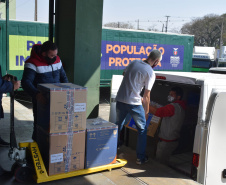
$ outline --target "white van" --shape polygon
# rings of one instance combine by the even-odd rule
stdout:
[[[167,100],[167,96],[170,90],[174,86],[180,86],[184,91],[183,100],[187,101],[186,116],[181,131],[181,135],[178,148],[173,154],[170,159],[172,163],[171,167],[187,175],[192,179],[202,184],[209,185],[226,184],[226,107],[225,109],[226,101],[226,75],[207,73],[164,72],[157,71],[156,74],[156,80],[151,92],[151,100],[162,105],[168,104]],[[111,91],[111,98],[110,117],[108,121],[115,122],[115,106],[116,104],[114,100],[123,77],[122,75],[113,75]],[[146,147],[151,147],[149,143]]]

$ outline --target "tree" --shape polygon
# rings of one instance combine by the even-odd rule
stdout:
[[[181,33],[186,34],[190,34],[194,35],[194,45],[197,46],[206,46],[215,47],[219,48],[221,44],[226,44],[225,35],[225,28],[223,28],[223,24],[226,28],[226,22],[225,15],[220,16],[212,14],[208,14],[210,15],[207,15],[202,18],[198,18],[194,19],[190,22],[185,24],[181,29]],[[221,39],[222,37],[222,41],[221,43]]]
[[[156,28],[155,29],[156,25],[157,24],[152,24],[154,25],[149,26],[147,30],[149,31],[153,31],[158,32],[160,31]]]
[[[180,29],[179,29],[175,27],[173,29],[172,27],[169,31],[168,29],[168,32],[180,34],[181,33]]]
[[[221,45],[225,46],[226,44],[226,14],[222,14],[224,15],[221,15],[222,22],[221,29],[222,30],[221,35],[222,40],[221,41]]]
[[[133,25],[129,23],[119,22],[110,22],[103,25],[106,27],[121,28],[130,29],[134,29],[134,26]]]

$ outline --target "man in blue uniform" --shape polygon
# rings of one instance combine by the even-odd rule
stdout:
[[[0,119],[4,118],[4,114],[2,104],[2,94],[5,93],[9,93],[13,91],[14,90],[18,89],[20,86],[20,81],[16,81],[12,79],[11,80],[11,76],[7,75],[3,77],[2,78],[1,67],[0,65]],[[0,137],[0,146],[9,146],[9,143],[5,141]]]

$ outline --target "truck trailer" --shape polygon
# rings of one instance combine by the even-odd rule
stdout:
[[[142,60],[147,58],[150,52],[154,49],[158,49],[162,54],[162,60],[159,64],[155,69],[157,71],[168,71],[191,72],[192,68],[192,56],[194,39],[193,35],[178,34],[170,33],[156,32],[140,30],[134,30],[111,28],[103,28],[102,31],[101,68],[100,86],[109,86],[113,75],[121,75],[125,67],[133,60]]]

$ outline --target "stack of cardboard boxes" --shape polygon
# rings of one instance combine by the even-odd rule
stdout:
[[[79,170],[81,169],[94,167],[116,162],[118,127],[114,124],[99,118],[86,120],[87,89],[77,85],[69,83],[62,83],[60,84],[42,84],[38,85],[38,88],[46,100],[45,104],[38,102],[38,109],[37,113],[38,118],[37,135],[37,141],[44,163],[49,175],[53,175],[63,173]]]
[[[38,109],[37,114],[38,118],[37,123],[38,124],[37,129],[38,132],[37,137],[37,141],[44,163],[49,175],[53,175],[77,170],[84,169],[85,152],[86,116],[87,89],[83,87],[74,84],[68,83],[62,84],[40,84],[38,87],[39,91],[42,93],[46,100],[46,103],[44,104],[38,102]]]

